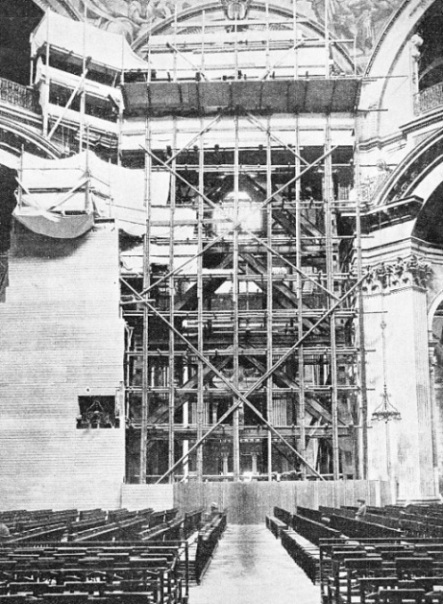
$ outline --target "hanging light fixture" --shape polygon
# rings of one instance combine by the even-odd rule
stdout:
[[[393,464],[391,456],[390,421],[401,421],[401,415],[397,408],[391,403],[387,389],[386,370],[386,340],[385,335],[386,323],[383,318],[380,326],[382,333],[382,354],[383,376],[383,391],[381,395],[382,399],[381,403],[375,409],[371,417],[372,421],[379,421],[384,422],[385,426],[386,454],[386,467],[387,475],[390,487],[391,497],[391,501],[395,503],[397,495],[397,490],[395,484],[395,478],[393,472]]]
[[[389,400],[389,395],[387,391],[387,387],[385,382],[383,389],[383,393],[381,395],[382,401],[378,407],[374,411],[371,417],[372,421],[381,421],[388,422],[393,420],[397,421],[401,420],[401,414],[396,408]]]
[[[387,390],[386,369],[386,347],[385,330],[387,325],[383,318],[380,326],[382,331],[382,353],[383,375],[383,391],[381,395],[382,399],[381,403],[376,408],[372,414],[371,419],[373,421],[383,421],[387,423],[391,421],[397,421],[401,420],[401,414],[395,406],[390,402],[390,398]]]

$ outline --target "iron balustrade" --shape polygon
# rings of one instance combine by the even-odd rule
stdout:
[[[434,85],[421,91],[414,96],[414,114],[417,116],[424,114],[439,108],[443,107],[443,82]]]
[[[8,103],[36,113],[40,113],[40,110],[38,102],[38,96],[36,92],[28,87],[4,78],[0,78],[0,100]]]

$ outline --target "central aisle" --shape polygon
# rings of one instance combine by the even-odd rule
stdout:
[[[320,588],[312,583],[290,557],[280,543],[264,525],[228,525],[201,584],[190,589],[189,604],[320,604]]]

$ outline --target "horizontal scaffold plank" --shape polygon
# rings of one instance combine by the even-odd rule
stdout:
[[[129,115],[149,114],[156,115],[181,114],[186,115],[198,113],[209,114],[222,110],[235,110],[239,108],[251,112],[259,112],[272,110],[273,113],[351,113],[355,111],[360,88],[361,79],[354,77],[346,77],[325,79],[321,77],[292,80],[287,79],[204,81],[153,81],[148,84],[144,82],[125,83],[124,92],[126,111]]]

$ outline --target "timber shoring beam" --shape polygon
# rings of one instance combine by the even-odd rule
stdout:
[[[231,414],[235,410],[244,402],[259,418],[316,476],[322,480],[325,480],[276,429],[268,422],[248,399],[247,397],[260,387],[293,353],[321,323],[329,317],[340,306],[344,303],[347,299],[363,282],[366,278],[365,274],[333,305],[329,308],[319,320],[277,361],[269,371],[260,378],[255,383],[244,395],[236,389],[230,381],[219,371],[212,364],[205,356],[200,354],[198,350],[183,336],[181,332],[172,325],[122,277],[121,280],[133,293],[139,301],[146,305],[150,310],[173,330],[176,334],[204,364],[210,368],[217,377],[231,390],[238,399],[212,427],[207,433],[190,448],[186,454],[171,466],[168,470],[157,482],[157,484],[166,478],[198,447],[215,431],[217,427],[223,423]]]
[[[290,266],[294,271],[306,279],[310,281],[314,282],[315,286],[326,292],[330,299],[330,308],[335,308],[337,305],[331,306],[333,304],[332,300],[340,302],[337,296],[330,287],[328,282],[328,289],[319,283],[309,275],[300,270],[299,266],[296,266],[274,249],[256,235],[246,229],[236,220],[225,214],[225,218],[232,223],[232,228],[234,231],[234,235],[239,230],[241,230],[255,240],[269,252],[270,252],[282,260],[285,264]],[[169,170],[173,177],[178,179],[185,183],[188,187],[196,192],[200,199],[205,201],[210,207],[214,208],[218,207],[204,194],[200,186],[199,190],[190,183],[179,173],[171,166],[164,162],[151,151],[143,147],[145,152],[150,155],[151,159],[156,161],[158,165],[160,165]],[[330,148],[319,158],[300,173],[300,172],[281,187],[274,193],[271,193],[266,200],[262,203],[262,207],[267,207],[271,201],[279,196],[281,192],[294,182],[297,183],[303,175],[332,154],[336,147]],[[236,389],[234,385],[229,382],[227,382],[228,387],[233,391],[235,396],[239,399],[227,413],[229,414],[236,411],[244,401],[272,432],[274,430],[278,437],[284,441],[281,436],[270,423],[265,420],[254,406],[244,396],[244,400],[242,400],[243,395]],[[175,332],[175,327],[170,323],[152,306],[140,296],[141,300],[149,307],[154,314],[156,314],[168,325],[169,329]],[[190,349],[193,350],[192,345],[177,330],[177,334],[182,339],[183,339]],[[272,375],[274,368],[272,366],[266,374],[266,381]],[[167,477],[181,461],[179,461],[170,468],[166,475]],[[182,267],[178,267],[175,271],[170,271],[169,277],[179,272]],[[209,363],[202,354],[202,359],[199,360],[205,364]],[[206,249],[215,245],[216,240],[213,240]],[[200,257],[204,252],[200,246],[198,257]],[[305,335],[309,335],[316,326],[313,326],[312,331],[310,328]],[[354,288],[353,286],[344,297],[344,300]],[[259,387],[258,383],[253,386],[251,391]],[[203,443],[207,435],[205,435],[199,440]],[[153,287],[157,286],[160,282],[156,282],[150,286]],[[325,317],[321,317],[318,323],[321,323]],[[268,125],[268,136],[271,128]],[[210,126],[206,126],[206,131],[210,129]],[[224,239],[221,235],[217,240]],[[299,453],[294,450],[297,455],[301,457]],[[169,278],[166,275],[162,280]],[[187,458],[189,453],[183,457]],[[284,357],[279,361],[283,362]],[[223,376],[220,376],[223,382]],[[201,131],[205,131],[204,127]],[[145,290],[142,294],[146,294]],[[290,447],[289,443],[285,443]],[[249,392],[245,394],[248,396]],[[167,161],[170,162],[171,158]],[[194,445],[195,448],[198,445]],[[137,295],[140,295],[136,292]]]
[[[243,233],[248,235],[266,249],[270,251],[301,276],[307,280],[312,282],[334,300],[338,300],[337,296],[327,288],[317,281],[310,275],[301,270],[254,233],[244,227],[241,222],[236,220],[223,211],[222,212],[223,218],[232,223],[232,230],[240,228]],[[173,175],[184,183],[207,203],[210,207],[219,211],[220,207],[216,204],[189,182],[179,173],[172,168],[151,151],[142,145],[141,147],[153,160],[157,162],[169,171]],[[318,158],[303,171],[288,181],[260,204],[264,209],[274,198],[277,195],[291,184],[300,180],[302,176],[330,155],[338,147],[334,147]],[[206,250],[225,237],[221,234],[208,245]],[[183,267],[178,267],[177,272]],[[158,281],[154,286],[160,283]],[[189,259],[186,264],[190,262]]]
[[[181,310],[194,299],[198,301],[198,290],[199,286],[197,282],[189,288],[175,303],[175,310],[177,311]],[[204,297],[213,291],[214,287],[217,289],[226,279],[224,278],[213,278],[209,284],[202,283],[201,287]],[[214,269],[225,269],[232,261],[232,254],[227,254],[223,259]],[[199,257],[201,257],[201,253],[200,251]]]
[[[314,398],[306,401],[306,409],[311,415],[317,419],[323,419],[330,423],[332,422],[332,415]],[[281,382],[290,388],[294,388],[294,390],[298,390],[300,386],[298,382],[292,379],[282,370],[276,369],[274,373],[276,380]],[[257,359],[246,354],[246,359],[260,371],[265,371],[265,366]]]
[[[193,345],[150,304],[140,296],[140,301],[147,305],[148,308],[165,323],[167,324],[170,329],[186,343],[193,353],[197,355],[200,360],[209,367],[211,368],[217,377],[223,381],[228,388],[232,390],[234,394],[239,400],[231,406],[210,430],[197,441],[181,459],[171,466],[168,470],[157,482],[157,484],[166,478],[196,449],[204,442],[215,429],[237,409],[244,403],[251,409],[268,428],[272,432],[285,444],[289,447],[292,452],[299,457],[304,464],[317,476],[322,479],[321,475],[303,458],[300,455],[292,446],[262,415],[256,408],[246,397],[259,386],[253,387],[244,395],[220,372],[202,355],[199,352]],[[137,295],[139,294],[124,280],[122,281]]]
[[[188,380],[183,386],[175,388],[178,392],[183,389],[196,388],[198,384],[199,378],[198,372],[193,377]],[[230,360],[230,357],[224,357],[217,365],[217,369],[220,371],[227,365]],[[204,380],[213,374],[212,368],[206,367],[203,370],[203,380]],[[168,414],[168,410],[161,413],[157,419],[158,421],[155,423],[162,423],[161,420],[167,418]],[[185,403],[185,400],[180,400],[178,403],[176,402],[174,407],[175,411],[181,409]]]

